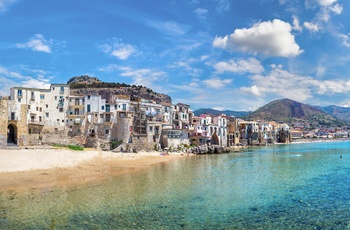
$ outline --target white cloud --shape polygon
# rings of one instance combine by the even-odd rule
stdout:
[[[339,36],[342,40],[342,44],[346,47],[350,47],[350,39],[349,34],[339,34]]]
[[[224,37],[216,37],[213,42],[213,46],[216,47],[229,50],[236,50],[248,53],[252,53],[256,55],[261,54],[266,56],[270,56],[293,57],[300,54],[304,51],[299,49],[299,45],[295,42],[294,37],[291,33],[292,28],[289,23],[284,22],[278,19],[274,19],[273,21],[269,21],[257,23],[250,28],[237,29],[231,34]]]
[[[147,25],[156,29],[165,34],[174,36],[175,35],[184,35],[191,27],[192,26],[176,23],[178,22],[172,21],[164,21],[166,22],[161,21],[157,21],[153,20],[154,21],[148,20],[150,21],[146,21],[146,23]]]
[[[135,47],[129,44],[123,43],[118,39],[113,38],[101,44],[97,45],[97,47],[103,51],[105,53],[118,58],[119,59],[123,60],[127,59],[131,56],[137,53],[137,51]]]
[[[147,68],[141,69],[133,69],[129,67],[119,67],[119,70],[123,72],[119,75],[125,77],[131,77],[133,80],[131,84],[136,85],[140,85],[148,87],[154,89],[158,90],[156,89],[162,90],[162,92],[164,92],[164,88],[163,90],[161,86],[160,88],[159,86],[159,82],[163,82],[165,81],[166,73],[155,69],[145,69]],[[158,83],[158,84],[154,84],[154,83]]]
[[[314,32],[318,32],[319,30],[319,28],[317,24],[315,24],[308,22],[304,22],[305,29],[306,27],[309,31]]]
[[[45,71],[39,70],[28,70],[31,72],[37,75],[35,76],[26,76],[17,71],[11,71],[6,68],[0,66],[0,95],[4,96],[10,94],[10,88],[18,86],[23,87],[33,88],[48,89],[50,86],[50,80],[51,78],[45,75]]]
[[[43,35],[41,34],[37,34],[33,36],[35,37],[30,38],[28,42],[27,43],[17,44],[16,43],[17,48],[21,48],[30,49],[34,51],[42,52],[51,53],[51,50],[52,40],[49,41],[45,39]]]
[[[261,65],[260,61],[254,58],[250,58],[246,60],[242,59],[234,60],[232,59],[226,62],[222,61],[215,64],[214,67],[215,68],[217,73],[230,72],[243,73],[247,72],[251,73],[258,74],[264,71],[264,67]]]
[[[333,6],[329,9],[336,14],[338,14],[338,15],[342,13],[343,9],[343,7],[341,5],[337,4]]]
[[[267,76],[259,75],[251,76],[253,87],[240,87],[241,92],[246,93],[266,95],[267,94],[277,95],[280,97],[289,98],[294,100],[303,102],[311,99],[314,94],[321,95],[327,95],[345,93],[350,93],[350,80],[318,80],[308,76],[303,76],[296,74],[291,73],[280,68],[274,68]]]
[[[338,1],[336,0],[318,0],[318,3],[322,6],[329,6]]]
[[[208,12],[208,10],[203,8],[198,8],[194,10],[194,12],[197,16],[199,20],[205,20],[207,16]]]
[[[7,10],[9,6],[15,2],[17,1],[15,0],[0,0],[0,12],[3,12]]]
[[[302,28],[303,29],[301,25],[300,27],[299,20],[296,16],[293,16],[293,30],[295,30],[301,32],[302,32]]]
[[[212,78],[210,79],[202,81],[206,84],[206,85],[208,88],[212,88],[217,89],[222,88],[232,83],[232,79],[224,79],[216,78]]]
[[[255,85],[251,86],[253,87],[242,87],[240,88],[241,92],[248,94],[251,94],[255,96],[260,97],[261,95],[261,94],[258,87]]]
[[[196,76],[200,75],[203,71],[202,69],[194,68],[190,66],[190,64],[198,60],[194,59],[187,59],[189,60],[175,62],[171,65],[168,67],[173,68],[180,68],[184,69],[192,76]]]
[[[229,0],[216,0],[218,4],[216,10],[219,13],[225,12],[229,10],[230,8],[230,4]]]

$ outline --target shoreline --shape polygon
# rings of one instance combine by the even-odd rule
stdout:
[[[48,191],[58,187],[77,186],[106,180],[112,177],[128,173],[134,173],[151,167],[158,164],[165,164],[171,161],[187,157],[184,153],[172,153],[169,155],[163,156],[158,152],[123,153],[105,152],[94,150],[75,151],[64,149],[22,149],[20,150],[0,150],[0,191],[11,191],[24,192],[33,189],[41,189]]]

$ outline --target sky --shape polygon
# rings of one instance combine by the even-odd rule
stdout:
[[[73,76],[89,75],[106,82],[116,82],[149,87],[155,92],[167,94],[172,98],[172,102],[189,104],[191,109],[210,108],[222,110],[252,111],[276,99],[288,98],[303,103],[322,106],[335,105],[349,107],[350,103],[350,7],[349,0],[165,0],[63,0],[53,1],[31,0],[0,0],[0,95],[9,95],[11,87],[18,86],[24,87],[45,88],[54,83],[65,83]]]

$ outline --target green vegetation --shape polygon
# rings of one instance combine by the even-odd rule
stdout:
[[[70,88],[73,89],[91,88],[116,88],[127,87],[131,87],[130,85],[123,83],[118,83],[100,82],[93,82],[95,83],[88,84],[74,83],[70,84]]]
[[[72,150],[79,151],[83,151],[84,149],[84,147],[75,145],[68,145],[68,146],[60,144],[54,144],[51,146],[59,148],[68,148]]]
[[[110,149],[115,149],[116,148],[124,142],[121,140],[117,141],[119,140],[113,140],[111,141],[110,142]]]

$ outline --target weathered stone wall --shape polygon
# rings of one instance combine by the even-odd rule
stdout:
[[[8,100],[6,100],[0,99],[0,148],[3,148],[7,146],[7,133],[8,127],[7,129],[8,123]]]
[[[133,118],[131,117],[123,117],[125,118],[118,117],[116,128],[115,130],[114,128],[112,135],[116,137],[117,140],[122,140],[124,144],[125,143],[128,143],[131,135],[131,132],[130,127],[132,127],[133,123]]]
[[[23,147],[27,145],[28,128],[26,118],[27,120],[27,105],[21,105],[20,110],[20,114],[19,118],[17,122],[17,131],[18,135],[17,138],[17,142],[18,146]]]

